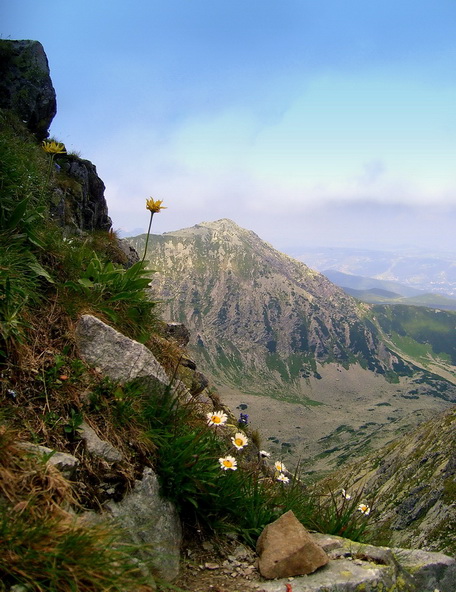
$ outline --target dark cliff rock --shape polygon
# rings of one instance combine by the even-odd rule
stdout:
[[[0,40],[0,108],[12,110],[17,114],[39,141],[49,136],[48,130],[56,112],[56,94],[50,76],[48,61],[42,45],[38,41],[24,40],[20,41],[10,40]]]
[[[51,80],[47,57],[41,43],[29,40],[13,41],[0,40],[0,109],[11,111],[22,121],[39,142],[49,136],[48,130],[56,113],[56,94]],[[98,175],[94,164],[73,154],[59,154],[54,157],[56,168],[54,177],[55,185],[51,206],[51,212],[55,220],[70,233],[77,231],[109,230],[112,225],[104,195],[105,185]]]
[[[58,188],[55,193],[52,213],[61,225],[69,229],[79,229],[83,231],[104,230],[109,230],[112,224],[108,211],[106,200],[104,196],[105,186],[98,174],[94,164],[75,155],[64,155],[55,160],[60,170],[57,181]]]

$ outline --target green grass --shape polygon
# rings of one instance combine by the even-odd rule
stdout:
[[[394,332],[391,336],[391,340],[397,348],[398,347],[404,353],[420,362],[424,365],[429,365],[432,358],[440,358],[443,362],[451,363],[450,355],[446,354],[441,354],[437,356],[431,345],[417,342],[415,339],[407,336],[402,336]]]

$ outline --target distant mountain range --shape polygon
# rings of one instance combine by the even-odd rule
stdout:
[[[456,253],[451,254],[383,251],[349,248],[330,248],[317,247],[301,249],[293,254],[297,259],[326,274],[337,271],[349,275],[375,279],[390,283],[394,286],[391,290],[407,297],[414,296],[413,292],[405,293],[404,288],[414,289],[421,293],[434,293],[456,298]],[[357,286],[344,284],[348,287],[358,289]],[[398,283],[402,285],[400,289],[396,289]],[[383,289],[391,289],[383,286],[377,286]]]
[[[365,302],[376,304],[404,304],[416,306],[423,306],[448,310],[456,310],[456,297],[452,297],[417,289],[397,282],[364,277],[341,272],[333,269],[323,270],[324,275],[337,285],[343,288],[345,292]]]
[[[456,375],[446,341],[435,339],[435,347],[416,341],[428,339],[425,334],[409,337],[405,327],[409,319],[396,320],[390,308],[381,311],[348,295],[325,276],[275,249],[252,232],[241,228],[231,221],[225,219],[214,222],[205,222],[189,228],[150,237],[147,257],[156,273],[152,285],[153,297],[162,300],[164,318],[187,324],[191,334],[190,349],[201,370],[210,376],[229,406],[250,414],[252,425],[261,429],[268,439],[267,445],[283,454],[312,459],[312,464],[320,469],[354,454],[363,454],[368,446],[377,446],[456,401]],[[439,331],[446,329],[446,324],[454,330],[456,314],[443,311]],[[145,247],[145,235],[128,239],[140,253]],[[429,309],[420,322],[429,323],[427,315],[436,314]],[[412,343],[420,355],[414,358]]]

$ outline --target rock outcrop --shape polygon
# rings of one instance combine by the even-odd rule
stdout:
[[[92,315],[82,315],[76,329],[76,338],[81,358],[88,363],[95,367],[105,376],[114,381],[127,382],[136,379],[141,379],[148,384],[161,390],[168,386],[169,380],[165,372],[148,348],[141,344],[125,336]]]
[[[325,566],[310,575],[293,578],[291,583],[289,577],[261,583],[261,588],[267,592],[283,592],[291,587],[292,592],[452,592],[456,589],[456,561],[450,557],[443,554],[397,548],[376,547],[329,535],[313,534],[314,541],[327,553],[329,560]]]
[[[66,479],[71,479],[79,464],[79,460],[73,455],[63,452],[57,451],[45,446],[39,445],[29,442],[23,442],[21,446],[31,453],[41,458],[46,460],[46,462],[56,467]]]
[[[50,76],[48,61],[42,45],[38,41],[24,40],[0,40],[0,108],[14,111],[36,137],[40,141],[48,137],[48,131],[57,109],[56,94]]]
[[[94,429],[85,422],[83,422],[77,429],[78,433],[83,441],[85,442],[86,448],[89,453],[110,463],[115,462],[119,462],[123,460],[123,456],[111,443],[101,439],[96,433]]]
[[[152,469],[145,468],[141,480],[137,480],[132,491],[120,503],[110,502],[108,508],[112,514],[128,533],[127,538],[133,543],[144,546],[142,551],[138,552],[139,557],[154,574],[167,581],[171,581],[176,578],[179,572],[180,555],[182,540],[182,530],[179,517],[173,504],[161,497],[157,477]]]
[[[72,232],[76,230],[86,232],[97,230],[109,230],[113,224],[108,214],[107,202],[104,195],[105,187],[104,183],[98,175],[95,165],[88,160],[82,159],[74,154],[58,156],[56,163],[59,168],[60,172],[56,179],[57,187],[54,194],[51,210],[53,217],[58,221],[60,225]]]
[[[0,109],[13,112],[26,126],[39,142],[48,137],[49,129],[57,109],[56,96],[50,75],[48,61],[42,45],[38,41],[24,40],[12,41],[0,39]],[[54,162],[58,172],[55,176],[55,186],[50,205],[50,210],[53,217],[69,234],[97,230],[109,230],[112,225],[104,194],[105,186],[98,174],[94,164],[73,154],[60,154],[54,156]],[[130,252],[126,255],[127,263],[134,260],[134,254]]]

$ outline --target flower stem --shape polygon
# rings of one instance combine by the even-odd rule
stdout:
[[[146,242],[143,256],[142,261],[144,261],[146,256],[147,250],[150,234],[151,226],[154,212],[151,212],[150,220],[148,229],[147,234]]]

